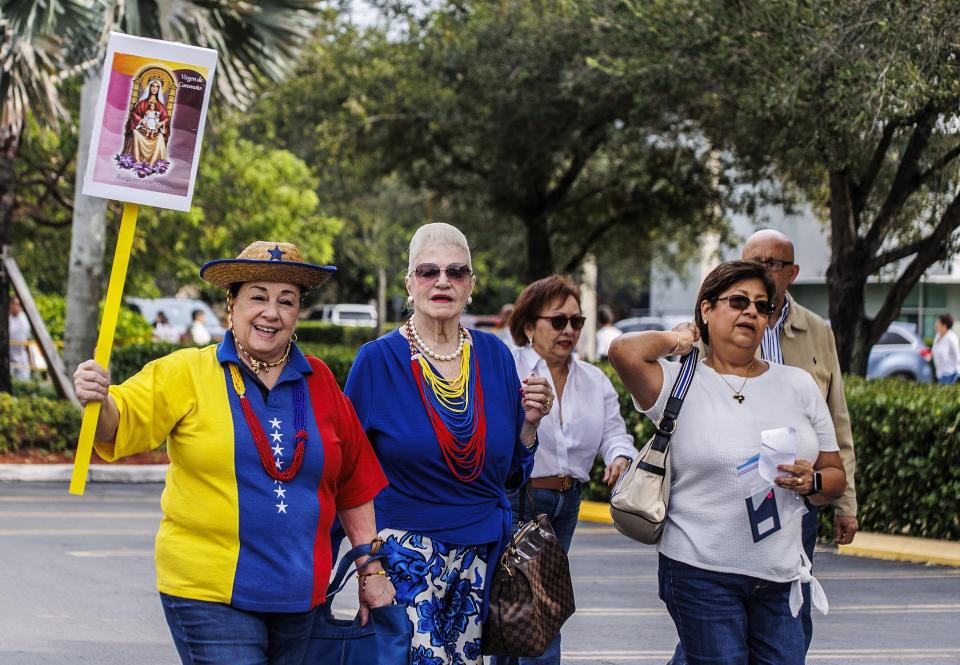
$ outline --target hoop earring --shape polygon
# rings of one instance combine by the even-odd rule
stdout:
[[[298,339],[296,332],[295,331],[292,333],[291,340],[295,343]]]
[[[233,310],[233,302],[232,298],[228,292],[227,301],[227,306],[226,310],[227,316],[227,320],[228,324],[227,329],[232,332],[234,331],[233,326],[232,312]]]

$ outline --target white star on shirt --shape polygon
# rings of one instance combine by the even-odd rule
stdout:
[[[275,460],[275,465],[277,469],[282,469],[282,460]]]
[[[276,493],[278,498],[285,498],[285,489],[281,487],[272,490]]]
[[[272,427],[276,429],[279,429],[279,425],[283,422],[275,418],[269,421]]]
[[[280,456],[282,455],[284,449],[277,444],[272,449],[275,455]]]
[[[282,501],[278,504],[274,504],[276,505],[274,506],[278,508],[278,514],[282,513],[286,514],[286,512],[287,504],[286,504],[281,500]]]
[[[278,442],[282,440],[282,434],[279,432],[272,432],[271,435],[272,436],[274,441]]]

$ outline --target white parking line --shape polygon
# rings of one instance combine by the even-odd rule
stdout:
[[[121,528],[113,529],[39,529],[0,529],[0,537],[6,537],[13,536],[17,537],[28,536],[147,536],[152,536],[156,534],[156,529],[125,529]]]
[[[98,519],[102,518],[113,519],[157,519],[162,517],[162,512],[156,511],[128,512],[112,512],[108,511],[98,512],[78,512],[70,511],[56,512],[34,511],[23,512],[5,511],[0,511],[0,518],[63,519]]]
[[[893,659],[904,660],[916,660],[920,662],[927,662],[931,660],[954,660],[960,657],[960,649],[907,649],[811,649],[807,656],[807,661],[818,661],[833,662],[839,660],[872,660],[888,662]],[[673,656],[673,651],[653,651],[649,650],[623,651],[563,651],[562,658],[566,660],[629,662],[663,662]]]
[[[846,581],[867,580],[922,579],[929,578],[933,579],[948,578],[960,579],[960,570],[919,570],[902,572],[886,571],[825,572],[816,574],[817,580],[839,580]],[[611,583],[656,581],[658,578],[656,574],[648,575],[618,575],[598,576],[574,575],[573,581],[585,583]]]
[[[82,501],[86,501],[100,503],[146,503],[159,505],[160,499],[159,495],[154,497],[142,496],[136,496],[122,497],[118,496],[104,497],[96,497],[84,499],[68,496],[64,489],[64,497],[38,496],[24,496],[20,495],[0,496],[0,503],[62,503],[72,506],[77,506]]]
[[[154,552],[152,549],[148,550],[138,550],[114,549],[111,550],[66,551],[66,555],[81,558],[113,558],[117,557],[154,558]]]
[[[830,606],[830,613],[861,614],[916,614],[939,613],[960,613],[960,604],[915,604],[893,605],[870,605]],[[667,615],[666,609],[662,607],[633,608],[615,607],[597,607],[577,608],[575,616],[598,616],[602,617],[615,616],[644,616]]]

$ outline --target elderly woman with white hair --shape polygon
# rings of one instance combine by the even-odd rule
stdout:
[[[475,284],[469,247],[463,234],[453,226],[435,223],[422,226],[411,238],[406,286],[413,314],[401,327],[362,347],[354,363],[345,388],[390,482],[375,501],[378,529],[387,558],[387,573],[397,590],[396,601],[406,606],[413,627],[412,662],[436,665],[481,663],[481,623],[486,614],[491,570],[487,569],[505,547],[511,533],[511,511],[506,490],[520,488],[532,470],[539,423],[550,410],[554,395],[543,377],[518,378],[511,353],[495,335],[462,327],[460,320]]]

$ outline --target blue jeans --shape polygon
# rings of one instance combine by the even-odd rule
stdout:
[[[808,512],[802,519],[802,545],[812,564],[817,539],[819,507],[805,501]],[[804,654],[808,651],[812,641],[813,631],[812,610],[809,584],[802,584],[803,604],[800,613],[800,617],[804,640]],[[687,665],[682,643],[676,646],[673,658],[669,661],[668,665]]]
[[[808,512],[802,517],[802,543],[806,554],[812,564],[817,539],[819,508],[805,501]],[[812,609],[809,584],[802,584],[803,604],[800,613],[805,643],[805,652],[809,649],[813,635]]]
[[[792,616],[789,607],[790,584],[773,582],[743,575],[714,572],[685,564],[659,555],[659,594],[674,621],[687,662],[693,665],[804,665],[805,657],[802,626],[799,618]]]
[[[959,374],[955,372],[953,373],[937,377],[937,384],[949,385],[957,383]]]
[[[264,613],[243,611],[226,604],[182,598],[160,593],[161,601],[176,648],[184,665],[301,665],[313,625],[316,609],[300,613]]]
[[[576,482],[573,487],[565,492],[542,489],[531,489],[531,494],[538,514],[543,513],[547,514],[559,542],[565,551],[569,551],[578,519],[581,496],[581,484]],[[561,637],[559,633],[541,656],[533,657],[493,656],[490,665],[560,665]],[[521,492],[517,491],[509,495],[513,516],[513,524],[514,530],[518,526],[519,520],[520,503],[523,498]],[[529,521],[532,518],[528,504],[524,510],[525,519]]]

